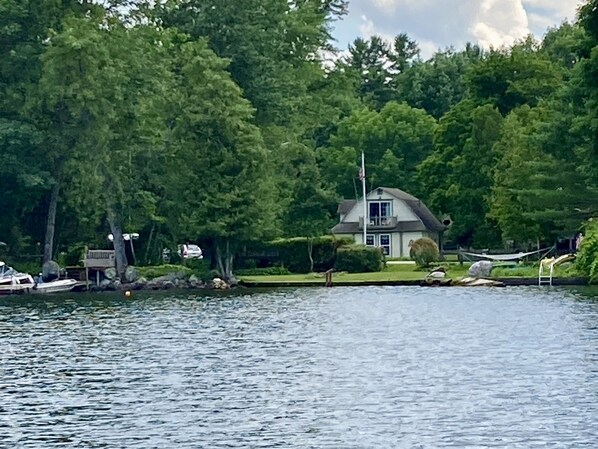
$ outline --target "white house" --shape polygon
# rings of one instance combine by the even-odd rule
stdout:
[[[367,204],[367,228],[366,245],[381,247],[388,257],[409,257],[409,243],[423,237],[429,237],[441,246],[442,231],[446,228],[419,199],[399,189],[393,188],[380,187],[366,194]],[[364,210],[363,199],[358,200],[344,200],[339,206],[340,222],[332,228],[332,234],[340,236],[353,236],[356,243],[363,244],[363,232]]]

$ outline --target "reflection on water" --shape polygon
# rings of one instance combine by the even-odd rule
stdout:
[[[598,297],[593,289],[521,288],[489,289],[362,288],[304,289],[237,293],[208,297],[185,293],[165,294],[137,293],[130,301],[118,295],[72,295],[61,297],[17,297],[0,299],[0,448],[365,448],[596,448],[598,441]]]

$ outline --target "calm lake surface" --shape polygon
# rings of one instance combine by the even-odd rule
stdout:
[[[367,287],[239,292],[210,296],[186,292],[162,294],[136,293],[128,300],[119,295],[73,295],[58,297],[13,297],[0,299],[0,448],[427,448],[598,448],[598,290],[533,287],[497,289],[394,287]]]

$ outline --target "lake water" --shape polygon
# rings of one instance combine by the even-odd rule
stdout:
[[[130,300],[118,295],[72,295],[60,297],[13,297],[0,299],[0,448],[409,448],[572,448],[598,448],[598,290],[536,287],[492,289],[393,287],[337,288],[328,289],[294,289],[201,296],[187,292],[157,294],[136,292]]]

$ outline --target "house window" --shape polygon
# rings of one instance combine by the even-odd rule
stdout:
[[[389,201],[370,201],[369,204],[369,221],[370,225],[379,226],[383,226],[388,225],[391,219],[392,213],[391,207],[392,203]]]
[[[375,235],[371,234],[367,234],[369,235],[366,235],[366,246],[375,246]]]
[[[388,256],[392,253],[390,252],[391,248],[391,244],[390,235],[388,234],[381,234],[379,237],[380,244],[379,245],[380,247],[383,251],[386,256]]]

